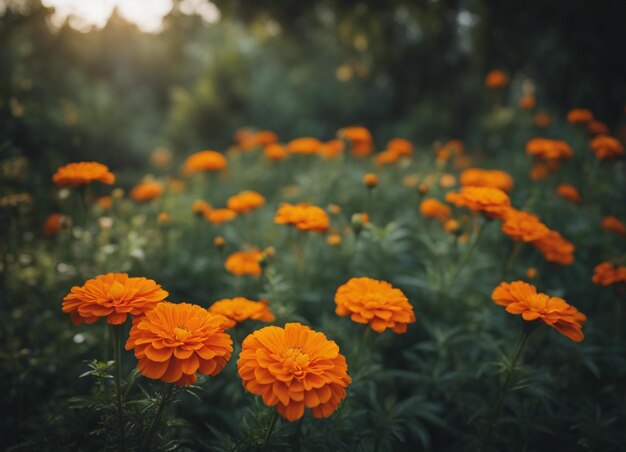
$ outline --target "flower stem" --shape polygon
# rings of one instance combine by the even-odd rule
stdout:
[[[512,269],[515,262],[523,246],[524,242],[520,241],[516,241],[512,247],[506,262],[503,268],[502,280],[504,280],[509,273]]]
[[[463,256],[461,260],[454,270],[449,281],[449,285],[455,282],[461,271],[469,261],[469,260],[479,241],[485,228],[487,223],[483,221],[479,226],[474,239],[468,249]]]
[[[152,442],[152,439],[159,425],[165,408],[171,397],[174,388],[174,384],[167,384],[167,386],[161,397],[157,411],[157,412],[148,430],[145,435],[140,448],[140,452],[142,452],[149,449]]]
[[[268,429],[264,438],[263,446],[266,446],[272,433],[277,420],[278,415],[278,411],[274,409],[273,414],[270,423],[270,425]]]
[[[122,394],[121,390],[122,372],[121,354],[122,344],[121,338],[123,325],[112,325],[114,346],[115,376],[116,388],[117,410],[119,433],[120,450],[125,450],[125,440],[124,423],[122,403]]]

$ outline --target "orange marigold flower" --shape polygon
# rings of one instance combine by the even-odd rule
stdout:
[[[97,198],[95,202],[95,204],[103,209],[107,210],[111,209],[113,204],[113,200],[111,196],[102,196],[98,198]]]
[[[456,178],[453,174],[449,173],[446,173],[442,174],[439,180],[439,185],[443,188],[450,188],[454,187],[457,183],[457,179]]]
[[[351,143],[351,151],[354,156],[359,157],[364,157],[370,155],[373,150],[373,138],[369,130],[364,127],[356,126],[352,126],[348,127],[344,127],[337,132],[338,137]]]
[[[376,187],[378,184],[378,178],[376,174],[370,173],[366,173],[363,178],[363,182],[366,187],[371,188]]]
[[[448,219],[450,220],[445,221],[443,225],[444,229],[448,232],[452,234],[457,234],[460,230],[460,224],[457,220],[453,219]]]
[[[229,198],[227,202],[227,208],[239,213],[248,213],[260,207],[265,204],[266,200],[260,193],[253,191],[244,191]]]
[[[393,138],[388,142],[387,147],[388,150],[395,150],[400,157],[411,157],[413,153],[413,144],[409,140],[401,138]]]
[[[276,133],[272,131],[268,130],[261,130],[256,132],[254,136],[254,141],[257,146],[264,147],[278,142],[278,137]]]
[[[594,120],[588,123],[588,131],[593,135],[605,135],[609,133],[609,129],[607,125],[601,121],[597,120]]]
[[[488,88],[493,89],[501,88],[505,87],[508,83],[508,77],[503,71],[499,70],[491,70],[486,76],[485,80],[485,84]]]
[[[617,217],[609,215],[604,217],[601,222],[601,226],[604,230],[616,233],[623,236],[626,236],[626,225],[621,221]]]
[[[224,247],[226,242],[224,238],[221,236],[217,236],[213,239],[213,243],[216,248],[220,249]]]
[[[257,276],[261,275],[262,269],[260,264],[264,257],[262,252],[257,249],[252,250],[236,252],[230,255],[225,262],[225,269],[236,276],[242,276],[246,275]]]
[[[506,192],[510,192],[513,187],[513,179],[508,173],[498,170],[485,170],[477,168],[470,168],[463,171],[460,176],[460,182],[463,187],[471,186],[480,187],[488,187],[497,188]]]
[[[215,172],[223,170],[227,165],[227,160],[221,153],[211,150],[205,150],[203,151],[197,152],[189,156],[186,160],[183,167],[183,172],[189,176],[198,172]]]
[[[62,305],[62,312],[71,314],[71,319],[74,324],[86,323],[91,325],[101,317],[107,317],[107,324],[118,325],[124,323],[128,315],[137,316],[144,314],[152,309],[168,296],[168,292],[162,289],[155,281],[142,277],[130,277],[126,274],[120,273],[109,273],[89,280],[82,286],[74,286],[64,298]]]
[[[589,109],[581,108],[577,108],[569,111],[567,115],[567,121],[572,124],[581,124],[588,123],[594,119],[592,113]]]
[[[519,105],[521,109],[526,110],[532,110],[536,105],[536,100],[534,96],[530,95],[525,95],[520,98]]]
[[[550,172],[547,165],[542,162],[538,161],[534,162],[530,172],[530,177],[533,181],[537,181],[544,180],[549,176]]]
[[[134,320],[125,346],[126,350],[133,350],[138,362],[138,370],[147,378],[156,379],[179,386],[194,384],[197,379],[196,374],[215,376],[222,370],[231,356],[233,350],[231,337],[223,331],[228,320],[219,315],[212,314],[200,306],[187,303],[178,303],[162,302],[143,316]]]
[[[143,202],[147,201],[152,200],[160,196],[163,192],[163,187],[161,183],[157,181],[146,181],[142,182],[133,188],[129,194],[132,199],[137,202]]]
[[[332,159],[338,157],[343,152],[345,145],[343,141],[337,139],[331,140],[322,144],[319,149],[319,154],[324,158],[328,159]]]
[[[287,323],[284,328],[269,326],[256,331],[246,337],[242,344],[242,349],[237,365],[244,388],[251,393],[262,397],[266,406],[276,406],[279,414],[291,422],[300,419],[304,414],[305,407],[310,408],[314,418],[325,418],[332,415],[346,396],[346,389],[352,380],[347,372],[347,364],[336,343],[327,339],[325,335],[299,323]]]
[[[626,283],[626,266],[614,266],[612,262],[607,261],[597,265],[594,269],[594,274],[592,278],[592,282],[597,285],[606,286],[621,283]]]
[[[264,148],[264,154],[267,159],[274,161],[278,161],[286,159],[288,157],[288,153],[284,146],[277,144],[270,144]]]
[[[475,212],[480,212],[484,213],[489,217],[500,217],[510,205],[510,200],[507,194],[500,189],[488,187],[463,187],[459,193],[448,193],[445,200],[459,207],[466,207]]]
[[[231,221],[237,217],[237,213],[231,209],[223,208],[218,209],[212,209],[208,210],[203,213],[205,220],[213,224],[220,224]]]
[[[59,187],[76,187],[98,181],[105,184],[110,185],[115,182],[115,177],[106,165],[95,162],[79,162],[77,163],[71,163],[62,167],[58,168],[52,178],[54,183]]]
[[[522,281],[516,281],[511,283],[502,282],[492,293],[492,298],[495,303],[505,307],[506,311],[512,314],[521,314],[524,320],[531,321],[539,319],[565,336],[576,342],[581,342],[584,338],[582,327],[588,318],[573,306],[568,304],[565,300],[542,293],[538,293],[534,286]]]
[[[563,265],[571,265],[574,261],[574,255],[575,248],[574,244],[566,239],[559,233],[555,231],[551,231],[548,235],[532,243],[544,256],[547,261]]]
[[[558,160],[569,159],[573,157],[573,152],[570,146],[565,141],[540,138],[534,138],[527,142],[526,149],[526,153],[533,156],[547,160]]]
[[[327,243],[332,246],[336,246],[341,244],[342,243],[342,239],[340,235],[334,234],[332,234],[327,237]]]
[[[376,164],[380,166],[387,165],[395,163],[399,160],[401,156],[399,152],[395,149],[388,149],[377,154],[374,159]]]
[[[337,289],[335,296],[336,314],[343,317],[350,315],[352,320],[358,323],[369,324],[374,331],[381,333],[390,328],[396,333],[406,333],[408,323],[414,323],[416,319],[412,307],[404,293],[387,282],[364,277],[351,279]]]
[[[283,203],[278,209],[274,218],[275,224],[285,224],[292,225],[298,229],[306,231],[310,230],[320,233],[326,231],[329,227],[329,220],[325,211],[319,207],[308,204],[295,204]]]
[[[534,117],[534,122],[536,126],[541,128],[545,128],[549,127],[552,122],[552,120],[551,116],[547,113],[542,111],[543,112],[537,112]]]
[[[446,205],[434,198],[424,198],[420,204],[419,209],[421,214],[426,217],[431,218],[435,218],[442,222],[448,220],[451,214],[451,210],[449,206]]]
[[[193,201],[192,206],[192,212],[194,215],[203,216],[209,211],[212,210],[212,206],[206,201],[199,199]]]
[[[43,225],[43,232],[47,237],[51,237],[57,235],[60,231],[64,223],[65,218],[63,214],[59,213],[53,213],[46,219]]]
[[[607,135],[602,135],[595,138],[591,141],[590,145],[597,158],[602,160],[616,158],[624,155],[625,153],[624,148],[620,142],[616,139]]]
[[[504,214],[503,219],[502,231],[513,240],[526,242],[529,243],[547,237],[550,233],[550,229],[543,224],[537,216],[514,208],[508,208]]]
[[[225,299],[219,300],[212,304],[207,310],[211,313],[221,315],[228,319],[225,329],[232,328],[237,324],[249,319],[253,320],[257,320],[265,322],[272,322],[276,319],[269,308],[267,300],[255,301],[242,297],[235,297],[231,299]]]
[[[564,183],[558,185],[556,189],[556,193],[560,196],[576,204],[580,204],[582,200],[579,192],[577,188],[570,184]]]
[[[316,154],[319,150],[322,144],[317,138],[307,137],[299,138],[290,141],[287,145],[287,150],[292,154],[296,154],[309,155]]]

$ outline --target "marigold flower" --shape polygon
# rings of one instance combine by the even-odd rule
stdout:
[[[567,121],[572,124],[581,124],[588,123],[594,119],[591,111],[587,109],[583,108],[577,108],[569,111],[567,115]]]
[[[327,339],[325,335],[298,323],[287,323],[284,328],[269,326],[256,331],[246,337],[242,344],[242,350],[237,364],[240,377],[246,390],[263,398],[263,402],[268,406],[276,406],[279,414],[291,422],[300,419],[304,414],[305,407],[310,408],[314,418],[325,418],[332,415],[346,395],[346,389],[352,380],[347,372],[347,364],[336,343]]]
[[[486,76],[485,80],[485,84],[488,88],[493,89],[501,88],[505,87],[508,83],[508,77],[503,71],[499,70],[491,70]]]
[[[514,208],[508,208],[503,216],[503,220],[502,231],[513,240],[529,243],[547,237],[550,233],[550,229],[543,224],[537,216]]]
[[[267,159],[274,161],[278,161],[286,159],[288,157],[288,153],[284,146],[277,144],[270,144],[264,148],[264,154]]]
[[[364,185],[369,188],[373,188],[377,186],[378,184],[378,178],[376,174],[370,173],[368,173],[364,175],[363,180]]]
[[[506,192],[510,192],[513,187],[513,178],[507,173],[500,170],[485,170],[477,168],[470,168],[463,171],[460,176],[460,182],[463,187],[473,186],[478,187],[488,187],[497,188]]]
[[[71,314],[71,320],[76,325],[84,322],[90,324],[105,316],[108,324],[117,325],[125,322],[128,315],[137,316],[144,314],[152,309],[168,296],[168,292],[162,289],[155,281],[142,277],[130,277],[126,274],[120,273],[109,273],[86,281],[83,286],[74,286],[64,298],[62,305],[62,312]]]
[[[212,314],[200,306],[187,303],[160,302],[155,308],[133,322],[125,348],[129,351],[134,349],[134,354],[138,361],[138,370],[147,378],[156,379],[179,386],[194,384],[197,380],[196,374],[215,376],[222,370],[231,356],[233,350],[231,337],[223,331],[228,320],[219,315]]]
[[[607,261],[597,265],[594,269],[594,274],[592,278],[592,282],[597,285],[606,286],[621,283],[626,283],[626,266],[615,266],[609,261]]]
[[[278,137],[276,133],[272,131],[268,130],[259,130],[254,135],[254,141],[257,146],[261,147],[265,147],[269,145],[274,144],[278,142]]]
[[[406,333],[408,323],[414,323],[416,319],[411,305],[404,293],[387,282],[364,277],[351,279],[337,289],[335,296],[336,314],[343,317],[350,315],[352,320],[358,323],[369,324],[374,331],[381,333],[390,328],[396,333]]]
[[[65,218],[63,214],[59,213],[53,213],[46,219],[43,225],[43,233],[48,237],[53,237],[59,233],[64,223]]]
[[[573,152],[570,146],[565,141],[540,138],[534,138],[527,142],[526,149],[526,153],[533,156],[547,160],[558,160],[569,159],[573,157]]]
[[[463,187],[459,193],[448,193],[445,200],[459,207],[466,207],[475,212],[481,212],[490,217],[500,217],[510,205],[510,200],[507,194],[500,189],[488,187]]]
[[[582,327],[588,318],[573,306],[568,304],[565,300],[542,293],[538,293],[534,286],[522,281],[516,281],[511,283],[502,282],[492,293],[492,298],[495,303],[505,307],[506,311],[512,314],[521,314],[524,320],[531,321],[539,319],[565,336],[576,342],[581,342],[584,338]]]
[[[454,187],[457,183],[457,179],[456,178],[453,174],[449,173],[446,173],[442,174],[439,180],[439,185],[443,188],[450,188]]]
[[[621,221],[617,217],[609,215],[604,217],[601,222],[601,226],[604,230],[616,233],[623,236],[626,236],[626,225]]]
[[[577,188],[570,184],[562,183],[557,186],[556,191],[557,194],[575,204],[580,204],[582,201],[580,194]]]
[[[601,121],[597,120],[594,120],[588,123],[588,131],[593,135],[605,135],[609,133],[609,129],[607,125]]]
[[[287,224],[296,227],[297,229],[306,231],[310,230],[320,233],[326,231],[329,227],[329,220],[325,211],[319,207],[308,204],[295,204],[283,203],[278,209],[274,218],[275,224]]]
[[[208,210],[203,213],[205,220],[213,224],[220,224],[231,221],[237,217],[237,213],[231,209],[223,208],[218,209],[212,209]]]
[[[220,249],[224,247],[226,242],[225,243],[225,239],[221,236],[217,236],[213,239],[213,243],[216,248]]]
[[[106,165],[95,162],[78,162],[59,167],[53,176],[53,182],[59,187],[76,187],[98,181],[104,184],[110,185],[115,182],[115,177]]]
[[[457,220],[453,219],[448,219],[450,220],[446,220],[443,224],[444,230],[452,234],[456,234],[459,232],[460,228],[460,224]]]
[[[547,261],[563,265],[571,265],[574,261],[575,245],[563,237],[560,233],[551,230],[548,235],[532,243],[544,256]]]
[[[223,170],[227,165],[227,160],[221,153],[211,150],[205,150],[203,151],[197,152],[189,156],[186,160],[183,167],[183,172],[189,176],[198,172],[215,172]]]
[[[364,157],[370,155],[373,150],[373,138],[369,130],[363,127],[357,126],[351,126],[340,129],[337,133],[338,137],[346,140],[351,143],[351,151],[354,156],[359,157]]]
[[[320,156],[326,159],[332,159],[338,157],[343,152],[345,145],[343,141],[336,139],[324,143],[320,146],[319,151]]]
[[[389,165],[395,163],[399,160],[401,156],[399,152],[395,149],[390,149],[377,153],[374,160],[377,165],[381,166],[385,165]]]
[[[262,269],[260,264],[264,257],[262,252],[257,249],[252,250],[236,252],[230,255],[225,262],[225,269],[229,272],[236,276],[242,276],[246,275],[257,276],[261,275]]]
[[[595,138],[591,141],[590,145],[597,158],[603,160],[615,158],[623,156],[625,153],[624,148],[620,142],[616,139],[607,135],[602,135]]]
[[[244,191],[229,198],[227,202],[227,208],[241,214],[250,212],[260,207],[265,204],[266,200],[260,193],[253,191]]]
[[[147,201],[152,200],[160,196],[163,192],[163,187],[161,183],[157,181],[144,181],[137,185],[130,191],[129,195],[134,201],[139,202],[143,202]]]
[[[536,105],[536,100],[534,96],[530,95],[525,95],[520,98],[519,105],[521,109],[526,110],[532,110]]]
[[[193,201],[192,206],[192,212],[194,215],[201,216],[205,216],[208,211],[212,210],[212,206],[206,201],[199,199]]]
[[[449,206],[446,205],[434,198],[424,198],[420,204],[419,209],[421,214],[426,217],[431,218],[435,218],[441,222],[448,220],[451,214],[451,210]]]
[[[388,142],[387,147],[388,150],[394,150],[401,157],[411,157],[413,153],[413,144],[409,140],[401,138],[393,138]]]
[[[113,204],[113,200],[111,196],[102,196],[98,198],[97,198],[95,202],[96,205],[103,209],[107,210],[111,209]]]
[[[242,297],[235,297],[231,299],[225,299],[219,300],[212,304],[207,310],[211,313],[221,315],[228,319],[225,329],[229,329],[249,319],[253,320],[257,320],[265,322],[272,322],[276,319],[269,308],[267,300],[255,301]]]
[[[536,126],[541,128],[545,128],[549,127],[552,122],[552,120],[551,116],[547,113],[542,111],[543,112],[537,112],[534,117],[534,122]]]
[[[341,244],[342,243],[342,239],[340,235],[334,234],[332,234],[327,237],[327,244],[331,245],[332,246],[337,246]]]
[[[287,143],[287,150],[292,154],[296,154],[309,155],[316,154],[319,150],[322,144],[317,138],[308,137],[304,137],[295,139]]]
[[[534,162],[530,172],[530,177],[533,181],[537,181],[544,180],[549,176],[550,172],[547,165],[542,162],[538,161]]]

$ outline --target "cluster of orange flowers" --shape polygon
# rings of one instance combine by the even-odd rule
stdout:
[[[352,154],[357,157],[365,157],[369,155],[373,152],[373,138],[369,130],[363,127],[357,126],[351,126],[340,129],[337,133],[338,137],[347,141],[350,145]]]
[[[611,215],[609,215],[604,217],[601,221],[601,226],[604,230],[616,233],[623,236],[626,236],[626,225],[616,217]]]
[[[510,200],[508,195],[503,191],[497,188],[487,187],[473,187],[463,187],[459,193],[455,193],[451,192],[446,195],[446,201],[450,202],[458,207],[465,207],[476,213],[483,213],[489,218],[501,218],[510,206]]]
[[[294,204],[284,203],[278,209],[274,218],[275,224],[286,224],[291,225],[300,230],[305,231],[312,231],[320,233],[329,229],[329,219],[327,214],[322,208],[308,204]]]
[[[600,135],[591,141],[590,145],[597,158],[601,160],[609,160],[624,156],[625,152],[623,145],[616,139],[607,135]]]
[[[594,274],[592,278],[592,282],[598,285],[607,286],[622,283],[626,283],[626,266],[616,266],[611,262],[607,261],[597,265],[594,269]]]

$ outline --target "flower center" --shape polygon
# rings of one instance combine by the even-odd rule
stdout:
[[[175,327],[173,331],[174,337],[176,340],[181,341],[185,341],[190,335],[191,334],[187,327],[179,325],[180,326]]]
[[[301,374],[304,369],[308,367],[310,360],[309,355],[303,352],[297,345],[296,347],[292,347],[287,350],[284,355],[284,365],[296,375]]]

